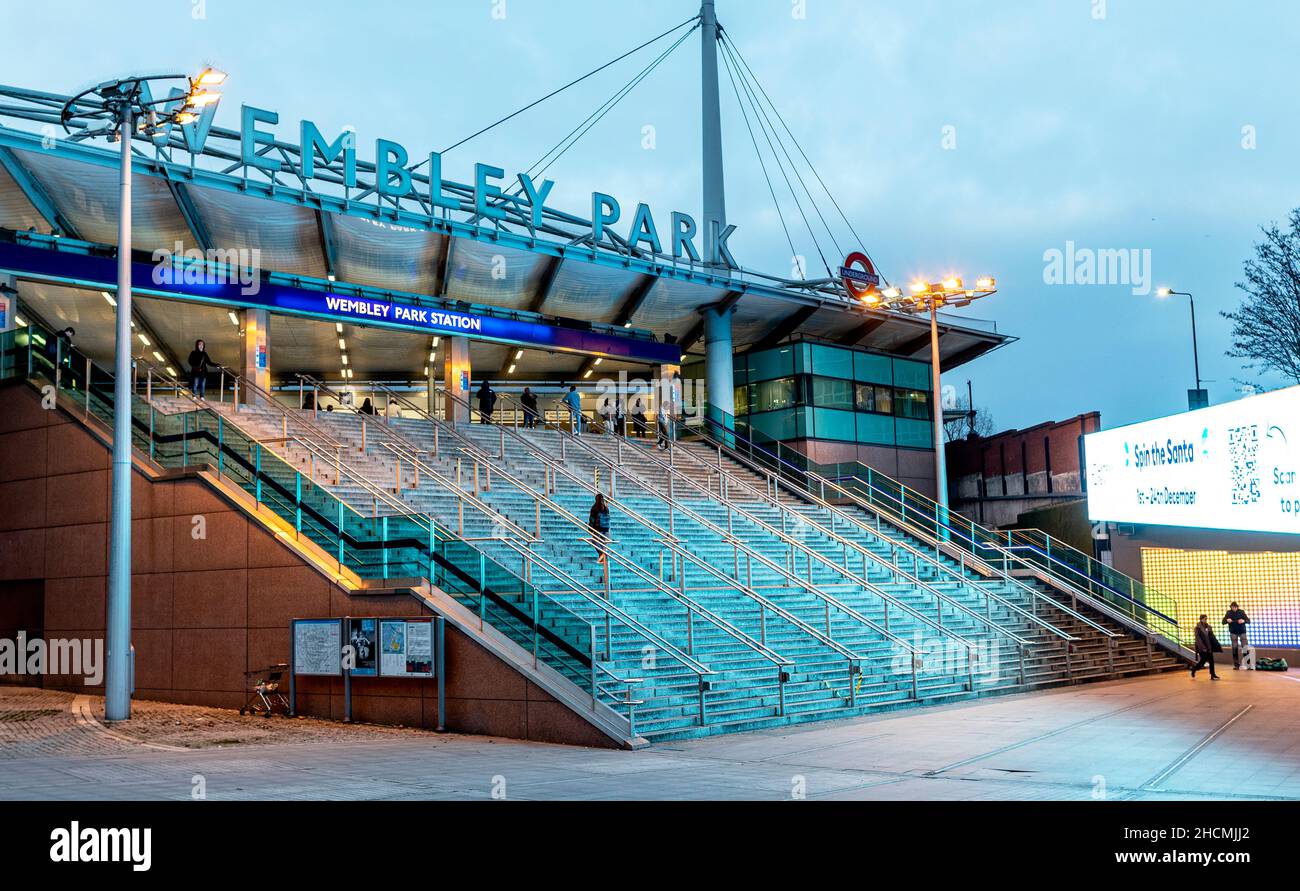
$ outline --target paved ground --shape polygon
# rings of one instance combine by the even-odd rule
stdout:
[[[1300,800],[1300,674],[1232,672],[1230,666],[1219,683],[1179,673],[857,720],[685,742],[663,743],[639,752],[592,750],[477,737],[441,736],[421,731],[241,717],[232,712],[138,702],[135,721],[107,729],[96,719],[102,704],[94,699],[32,689],[0,687],[0,799],[189,799],[197,788],[209,799],[767,799],[1089,799],[1266,798]]]

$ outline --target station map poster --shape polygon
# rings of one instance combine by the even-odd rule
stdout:
[[[380,675],[387,677],[434,678],[433,619],[427,618],[380,620]]]
[[[1088,511],[1090,520],[1277,533],[1300,533],[1300,387],[1291,387],[1199,410],[1092,434],[1085,437]]]
[[[348,618],[347,622],[348,628],[348,643],[352,648],[355,660],[351,672],[352,676],[357,677],[378,676],[378,618]]]
[[[338,619],[319,620],[295,620],[292,625],[294,672],[299,675],[326,676],[341,676],[342,626]]]

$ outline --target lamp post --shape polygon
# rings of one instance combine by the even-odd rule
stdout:
[[[1191,327],[1193,350],[1195,382],[1195,390],[1189,391],[1188,396],[1189,409],[1194,410],[1208,406],[1208,396],[1202,386],[1202,382],[1199,371],[1199,355],[1197,337],[1194,297],[1191,293],[1176,291],[1168,287],[1162,287],[1157,290],[1158,297],[1183,296],[1188,296],[1191,318]]]
[[[948,500],[943,432],[943,415],[941,377],[941,368],[937,314],[941,306],[961,307],[996,292],[996,281],[991,277],[979,278],[974,289],[966,288],[961,278],[951,276],[940,282],[930,283],[923,280],[914,281],[909,287],[909,294],[904,294],[899,288],[889,287],[883,291],[869,290],[859,298],[867,305],[912,314],[929,313],[930,322],[932,379],[932,415],[936,481],[936,500],[946,512]]]
[[[220,95],[211,89],[224,82],[226,75],[210,67],[195,78],[184,75],[148,75],[107,81],[70,99],[62,108],[61,121],[65,129],[80,139],[103,137],[120,143],[118,267],[116,318],[110,540],[106,641],[105,718],[109,721],[129,720],[131,689],[131,487],[132,472],[131,413],[132,381],[131,330],[132,310],[131,253],[132,140],[138,124],[146,136],[155,137],[173,124],[184,125],[195,121],[198,109],[214,104]],[[160,100],[153,99],[149,86],[152,81],[185,80],[189,89]]]

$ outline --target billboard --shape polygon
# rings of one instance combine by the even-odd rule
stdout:
[[[1090,520],[1280,533],[1300,533],[1300,387],[1294,387],[1215,406],[1085,436],[1089,516]]]

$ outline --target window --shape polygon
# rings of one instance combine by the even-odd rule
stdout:
[[[751,412],[756,413],[776,410],[792,407],[796,401],[796,393],[795,380],[792,376],[780,379],[751,384],[750,389],[749,408]]]
[[[818,407],[836,409],[851,410],[855,409],[855,388],[852,381],[818,377],[812,377],[812,384],[813,404]]]
[[[812,370],[817,375],[850,379],[854,377],[854,353],[846,349],[815,344],[811,348]]]
[[[866,384],[857,384],[856,389],[856,406],[859,411],[872,412],[887,414],[893,414],[893,391],[891,387]]]
[[[930,394],[924,390],[906,389],[897,389],[895,393],[895,414],[900,417],[923,420],[930,418],[929,398]]]

